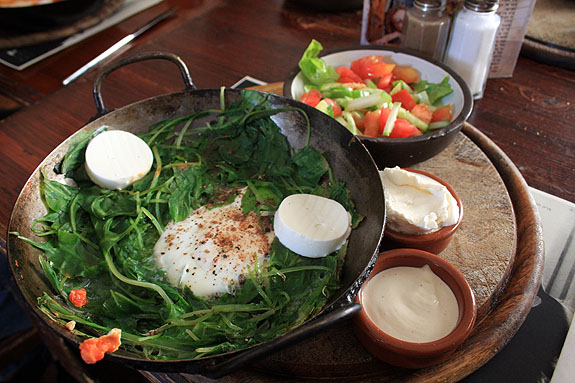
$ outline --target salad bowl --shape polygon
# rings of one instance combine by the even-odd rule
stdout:
[[[379,168],[399,166],[407,167],[426,160],[438,154],[448,146],[454,139],[471,113],[473,105],[473,100],[469,89],[462,78],[454,71],[442,63],[414,52],[397,47],[387,46],[357,46],[320,52],[317,56],[318,59],[322,60],[325,66],[336,69],[342,66],[349,67],[356,60],[370,56],[382,56],[383,62],[399,66],[413,68],[420,76],[418,81],[425,81],[431,84],[438,84],[445,80],[449,85],[452,91],[434,104],[437,107],[443,105],[450,105],[452,117],[450,121],[446,126],[435,129],[429,129],[424,133],[416,136],[400,138],[392,138],[379,135],[374,137],[366,136],[356,130],[356,135],[367,147]],[[310,82],[303,74],[300,66],[296,66],[285,79],[283,91],[284,96],[298,100],[310,86]]]

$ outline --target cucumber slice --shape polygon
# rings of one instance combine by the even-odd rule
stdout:
[[[394,88],[400,85],[401,87],[398,91],[402,89],[405,89],[409,91],[409,93],[413,93],[414,92],[413,90],[405,81],[401,80],[396,80],[398,81],[395,81],[391,84],[395,87]]]
[[[429,124],[429,128],[430,130],[434,130],[446,127],[447,126],[451,123],[449,120],[445,120],[443,121],[439,121],[433,122]]]
[[[398,118],[402,118],[406,120],[416,126],[420,131],[425,132],[429,129],[429,124],[428,124],[417,117],[405,109],[401,107],[398,113]]]
[[[360,135],[362,134],[357,127],[354,120],[352,115],[350,112],[346,112],[344,111],[341,116],[339,116],[336,120],[340,121],[352,134],[356,135]]]
[[[401,83],[398,82],[393,88],[390,92],[389,94],[392,96],[396,93],[403,89]]]
[[[350,111],[357,110],[366,109],[374,106],[379,107],[385,103],[385,99],[381,95],[380,93],[376,93],[354,99],[350,100],[346,108],[346,111]]]
[[[322,92],[323,94],[324,91],[329,90],[335,88],[342,88],[342,83],[336,82],[329,82],[331,83],[326,83],[321,85],[319,88],[320,92]]]
[[[382,133],[383,136],[389,136],[393,129],[396,120],[398,116],[398,113],[401,107],[401,103],[397,102],[396,102],[392,104],[391,110],[390,115],[389,115],[385,126]]]
[[[331,105],[324,100],[321,100],[315,107],[315,108],[332,117],[334,117],[333,109]]]

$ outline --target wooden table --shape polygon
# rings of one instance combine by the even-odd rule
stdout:
[[[156,50],[175,52],[186,62],[197,86],[203,88],[230,86],[246,74],[268,82],[282,81],[297,62],[312,38],[319,40],[328,49],[359,44],[362,10],[338,13],[320,12],[305,8],[289,0],[210,0],[167,0],[162,3],[21,72],[0,66],[0,109],[22,109],[0,121],[0,151],[3,160],[1,166],[0,230],[4,238],[13,203],[29,175],[45,156],[63,140],[87,122],[96,112],[92,96],[92,86],[97,70],[64,88],[60,85],[64,78],[124,36],[171,6],[179,8],[177,14],[137,40],[123,54]],[[553,67],[520,57],[513,78],[489,80],[483,99],[476,102],[469,122],[500,146],[518,168],[529,185],[575,203],[575,131],[572,126],[575,121],[575,77],[572,71]],[[147,62],[130,66],[112,74],[104,84],[104,96],[108,106],[117,107],[148,97],[181,90],[184,86],[177,71],[168,63]]]

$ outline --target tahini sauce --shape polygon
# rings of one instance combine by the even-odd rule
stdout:
[[[423,343],[437,340],[447,335],[456,327],[459,316],[458,304],[454,294],[447,284],[433,272],[429,266],[420,267],[395,267],[382,271],[370,279],[363,289],[363,305],[367,315],[380,329],[389,335],[401,340],[416,343]]]

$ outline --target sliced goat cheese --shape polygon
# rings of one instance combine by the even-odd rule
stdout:
[[[94,137],[88,144],[85,155],[85,164],[86,170],[91,180],[98,185],[104,188],[113,189],[123,189],[145,176],[151,169],[153,162],[153,153],[147,143],[137,136],[129,132],[118,130],[108,130]]]
[[[346,241],[351,231],[351,216],[339,202],[330,199],[310,194],[295,194],[287,197],[282,201],[274,216],[274,231],[276,236],[282,244],[299,255],[314,258],[323,257],[339,249]]]

